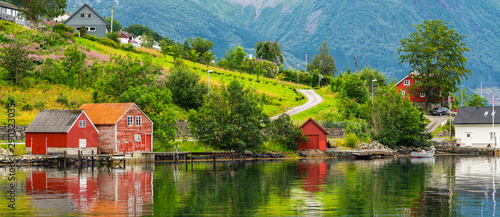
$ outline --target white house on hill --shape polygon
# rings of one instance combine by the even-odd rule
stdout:
[[[457,143],[462,147],[489,147],[493,148],[498,147],[500,148],[500,144],[498,144],[498,138],[500,135],[500,114],[495,116],[491,106],[485,106],[481,107],[461,107],[458,112],[453,122],[455,129],[455,138],[457,139]],[[495,106],[494,111],[500,111],[500,106]]]

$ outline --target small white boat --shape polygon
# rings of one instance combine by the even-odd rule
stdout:
[[[411,152],[411,156],[414,158],[431,158],[433,157],[435,152],[433,151],[435,150],[431,150],[429,151],[425,151],[415,152]]]

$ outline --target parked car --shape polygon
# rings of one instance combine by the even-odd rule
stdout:
[[[442,107],[438,108],[434,108],[432,111],[432,115],[437,115],[441,116],[443,115],[447,115],[449,110],[447,110],[449,109],[445,107]]]

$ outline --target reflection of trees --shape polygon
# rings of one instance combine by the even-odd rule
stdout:
[[[187,215],[204,213],[208,215],[210,213],[234,216],[250,215],[262,210],[264,215],[271,210],[279,210],[289,202],[282,203],[278,201],[288,200],[295,173],[293,167],[298,166],[292,161],[284,161],[272,162],[235,163],[233,172],[230,163],[217,163],[216,173],[212,173],[210,163],[196,163],[192,172],[183,170],[181,165],[180,178],[177,183],[172,174],[173,166],[156,166],[154,181],[155,188],[153,208],[154,213],[161,213],[167,215]]]

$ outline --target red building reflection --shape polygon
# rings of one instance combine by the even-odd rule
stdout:
[[[299,166],[303,181],[303,189],[310,192],[316,192],[321,191],[321,186],[325,184],[326,183],[327,175],[327,163],[323,161],[301,161],[300,165]]]
[[[61,207],[65,207],[69,202],[74,211],[101,216],[108,214],[122,214],[134,213],[140,215],[149,213],[148,205],[152,203],[153,199],[152,171],[136,171],[130,170],[116,171],[107,172],[83,173],[73,173],[38,171],[31,171],[27,172],[26,183],[26,193],[30,196],[33,203],[41,203],[46,208],[52,208],[57,209]]]

